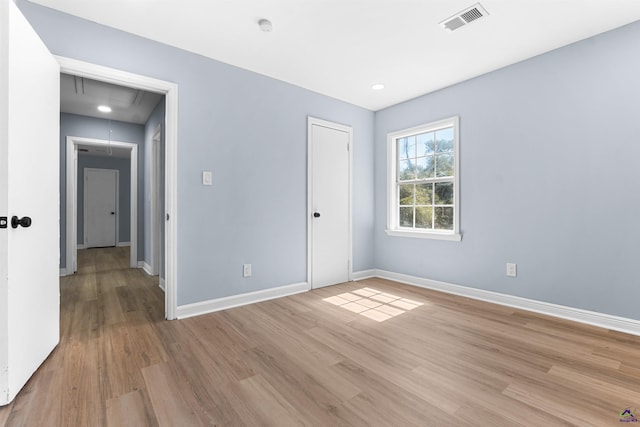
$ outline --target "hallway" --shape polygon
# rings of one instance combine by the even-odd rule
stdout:
[[[60,278],[61,306],[60,343],[11,404],[0,409],[0,425],[103,425],[106,415],[116,419],[121,415],[130,418],[135,414],[126,414],[127,409],[108,399],[144,388],[140,368],[163,360],[164,354],[157,335],[151,332],[155,323],[164,321],[164,294],[157,284],[158,277],[149,277],[140,269],[129,269],[129,247],[112,247],[78,250],[78,273]],[[144,393],[134,393],[138,399],[148,399]]]

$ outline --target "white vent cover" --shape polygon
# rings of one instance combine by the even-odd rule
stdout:
[[[439,23],[445,30],[449,31],[453,31],[459,28],[486,16],[489,14],[480,3],[478,3],[460,12]]]

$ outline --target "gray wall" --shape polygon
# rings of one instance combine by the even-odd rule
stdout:
[[[74,17],[21,0],[17,4],[53,54],[69,57],[174,82],[179,86],[178,148],[178,238],[177,247],[178,301],[180,305],[306,281],[306,199],[307,115],[350,125],[354,128],[354,162],[353,167],[354,213],[353,259],[355,271],[373,268],[373,199],[373,112],[301,88],[152,41]],[[201,186],[202,170],[213,170],[213,187]],[[253,278],[242,278],[242,263],[253,263]]]
[[[375,265],[381,269],[636,319],[640,319],[639,301],[640,195],[637,190],[640,179],[640,126],[638,101],[640,97],[640,57],[638,53],[640,26],[638,22],[624,27],[376,113],[375,160]],[[461,185],[461,220],[462,242],[455,242],[389,237],[384,232],[386,224],[386,134],[390,132],[455,115],[460,115]],[[505,277],[505,262],[518,263],[518,278]]]
[[[375,113],[275,80],[20,0],[16,2],[53,53],[175,82],[179,85],[178,164],[178,305],[305,281],[306,277],[306,116],[310,115],[354,126],[354,271],[377,268],[638,319],[637,302],[640,298],[636,257],[640,250],[640,227],[635,217],[640,205],[635,183],[639,182],[640,132],[637,103],[640,98],[640,59],[636,49],[640,34],[639,22],[425,96]],[[386,236],[386,133],[458,114],[461,119],[461,242],[434,241]],[[214,186],[205,188],[200,184],[201,170],[213,170]],[[505,262],[518,262],[518,278],[510,279],[504,276]],[[241,278],[241,264],[253,263],[254,278]]]
[[[64,269],[66,262],[66,182],[66,137],[71,136],[109,140],[109,129],[111,129],[111,140],[123,142],[134,143],[138,145],[138,195],[144,194],[144,126],[136,124],[108,120],[65,113],[61,113],[60,118],[60,225],[60,266]],[[142,197],[138,197],[138,241],[142,243],[144,236],[144,207]],[[144,245],[138,244],[138,260],[144,259]],[[79,202],[78,214],[80,215],[81,206]]]
[[[101,156],[78,155],[78,194],[77,199],[78,203],[77,222],[78,226],[77,235],[77,244],[84,244],[84,212],[83,208],[84,198],[84,168],[113,169],[119,171],[118,200],[119,205],[118,238],[118,243],[126,242],[130,243],[130,218],[131,206],[130,199],[131,195],[130,186],[131,179],[130,166],[130,159]]]

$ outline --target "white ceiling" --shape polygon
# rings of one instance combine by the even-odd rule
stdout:
[[[445,32],[438,23],[474,4],[475,0],[121,0],[32,0],[37,3],[135,34],[187,50],[275,78],[373,110],[377,110],[482,74],[640,19],[640,0],[481,0],[489,16],[452,32]],[[273,32],[261,32],[257,23],[261,17],[273,22]],[[379,91],[370,90],[373,83],[385,83],[386,89]]]
[[[155,108],[163,95],[144,91],[66,74],[60,74],[60,108],[61,112],[141,124],[145,124],[148,118]],[[104,113],[97,110],[98,105],[111,106],[112,113]]]

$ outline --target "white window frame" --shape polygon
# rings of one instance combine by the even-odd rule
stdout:
[[[387,210],[387,225],[386,234],[392,236],[460,241],[462,237],[459,226],[460,210],[460,203],[459,180],[460,175],[459,148],[459,116],[453,117],[387,134],[387,185],[388,189]],[[422,230],[403,228],[398,226],[398,216],[399,208],[398,203],[397,162],[397,140],[401,138],[444,128],[453,126],[454,132],[454,209],[453,230]]]

